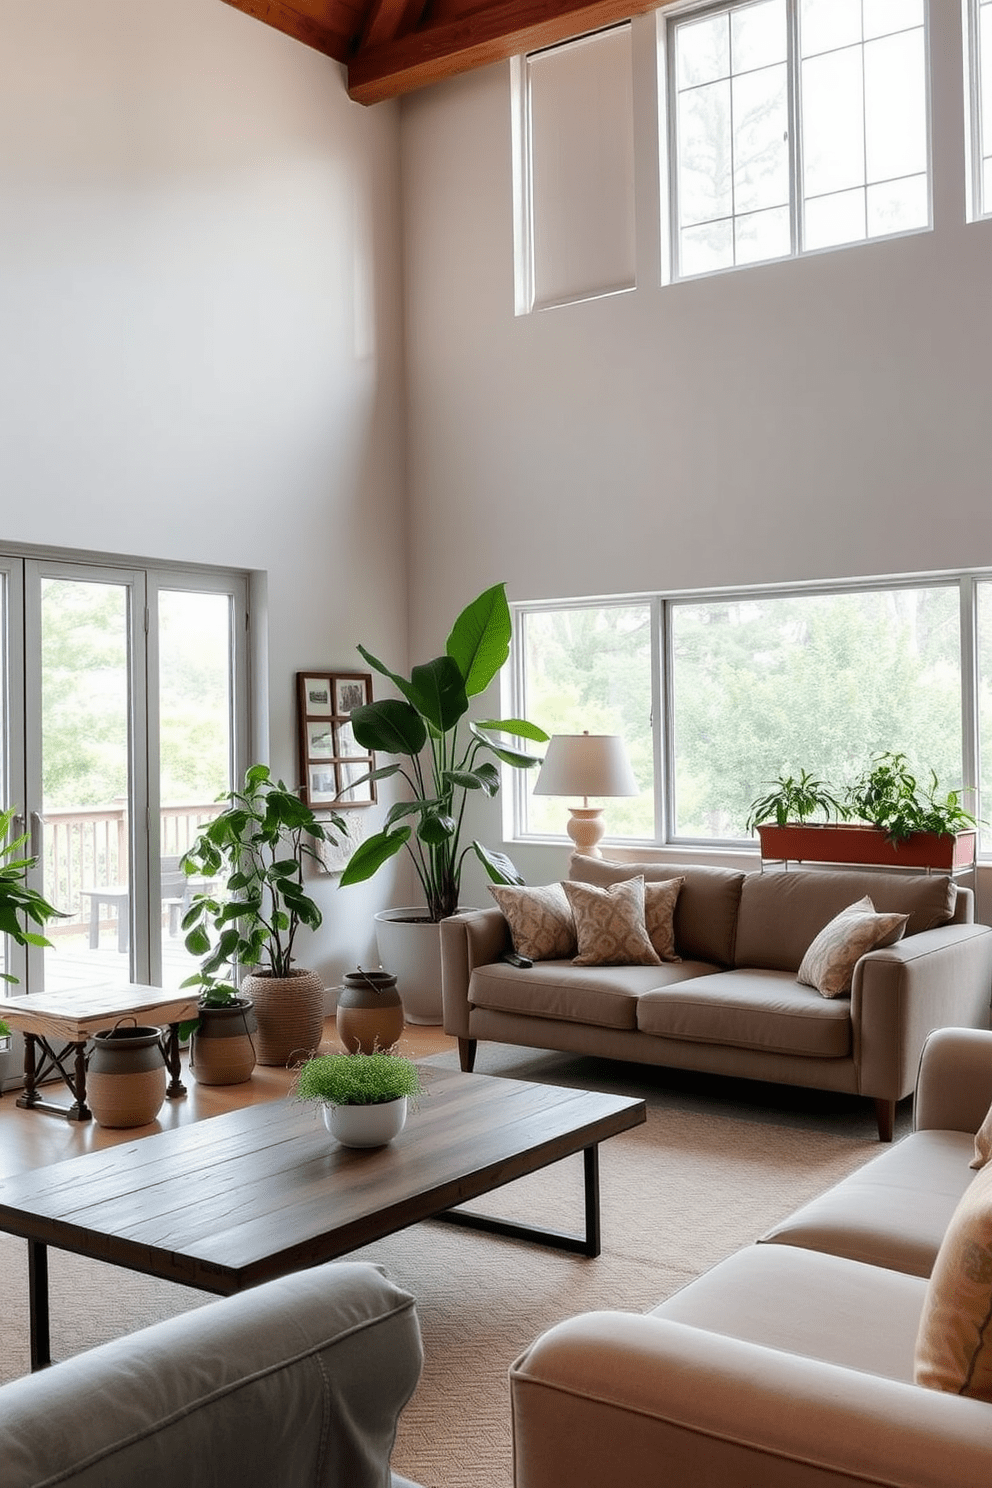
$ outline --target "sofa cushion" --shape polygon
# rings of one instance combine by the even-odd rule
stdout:
[[[968,1132],[923,1129],[912,1134],[782,1220],[762,1236],[762,1242],[817,1250],[926,1278],[930,1276],[940,1245],[957,1205],[973,1177],[968,1166],[973,1140]]]
[[[747,875],[736,870],[649,862],[623,863],[574,854],[570,861],[569,878],[573,881],[607,885],[638,875],[643,876],[645,883],[664,882],[680,876],[684,878],[674,915],[676,951],[683,957],[728,966],[733,964],[737,917],[742,885]]]
[[[927,1290],[916,1343],[915,1378],[918,1384],[955,1394],[967,1395],[992,1402],[992,1167],[986,1166],[978,1173],[960,1200],[941,1244]]]
[[[676,949],[674,917],[678,899],[685,876],[679,876],[665,882],[644,884],[644,911],[645,923],[650,940],[659,957],[666,961],[677,961],[681,959]]]
[[[536,961],[569,957],[576,953],[576,937],[571,908],[561,883],[553,883],[543,886],[512,886],[490,885],[490,891],[509,924],[514,950],[519,954]]]
[[[786,973],[750,970],[717,973],[644,993],[637,1005],[637,1026],[642,1032],[678,1039],[812,1057],[841,1058],[851,1055],[851,1028],[850,1005],[847,1001],[827,1000]]]
[[[735,965],[797,972],[808,947],[827,923],[852,902],[869,894],[878,913],[908,913],[907,936],[947,923],[953,916],[957,891],[953,881],[945,875],[907,875],[853,871],[819,871],[804,869],[747,874],[742,887],[735,950]]]
[[[657,965],[662,960],[650,942],[644,918],[644,879],[636,876],[608,887],[570,882],[562,885],[574,918],[578,954],[572,959],[577,966],[634,965]]]
[[[806,951],[796,978],[801,984],[813,986],[824,997],[833,997],[850,993],[854,969],[861,956],[872,950],[893,944],[903,936],[908,918],[905,914],[876,914],[870,897],[865,896],[843,910],[820,931]]]
[[[914,1340],[927,1287],[922,1279],[811,1251],[756,1245],[746,1247],[680,1290],[654,1310],[654,1315],[748,1342],[907,1383],[912,1382]]]
[[[536,963],[532,968],[518,969],[501,962],[480,966],[472,974],[468,995],[473,1005],[487,1010],[622,1029],[634,1029],[637,1025],[636,1011],[639,998],[653,989],[710,972],[713,967],[695,962],[666,963],[653,966],[577,967],[570,961]]]

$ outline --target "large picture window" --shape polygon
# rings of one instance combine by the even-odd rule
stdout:
[[[927,62],[925,0],[751,0],[674,17],[667,26],[674,277],[688,277],[814,250],[927,228],[930,224]]]
[[[609,834],[611,839],[737,845],[747,841],[748,806],[781,774],[808,770],[842,792],[878,752],[902,752],[925,787],[933,769],[944,791],[965,788],[965,805],[981,818],[980,797],[992,799],[992,575],[938,576],[884,584],[691,596],[658,595],[610,603],[518,607],[515,708],[551,733],[616,732],[627,744],[642,792],[638,800],[609,802]],[[520,789],[515,830],[520,836],[564,836],[562,804]],[[992,827],[983,825],[979,850],[992,853]]]

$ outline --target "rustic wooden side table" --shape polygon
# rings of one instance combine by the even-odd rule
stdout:
[[[132,1017],[146,1025],[168,1029],[161,1044],[169,1075],[166,1097],[184,1096],[187,1090],[180,1078],[179,1024],[198,1016],[197,996],[135,984],[114,990],[97,988],[22,996],[0,1000],[0,1015],[7,1024],[24,1035],[24,1093],[16,1099],[19,1107],[60,1115],[71,1121],[89,1121],[93,1116],[86,1103],[86,1044],[94,1033],[114,1026],[119,1020]],[[69,1106],[43,1099],[37,1087],[57,1072],[74,1099]]]

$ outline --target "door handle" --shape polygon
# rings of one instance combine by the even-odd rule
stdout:
[[[30,856],[37,857],[41,854],[43,843],[44,818],[40,812],[32,811],[30,815]]]

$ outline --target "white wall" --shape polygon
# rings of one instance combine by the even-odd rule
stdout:
[[[963,103],[959,5],[931,0],[935,231],[664,287],[644,252],[636,292],[514,318],[509,65],[495,66],[405,99],[401,112],[407,275],[411,474],[413,647],[427,651],[459,604],[496,579],[507,579],[512,599],[526,599],[902,572],[992,563],[992,357],[992,222],[965,225]],[[652,202],[643,167],[652,157],[651,107],[637,108],[639,243],[650,243]],[[489,840],[499,836],[498,809],[489,808]]]
[[[0,0],[0,545],[12,542],[230,566],[257,572],[268,609],[267,723],[273,767],[296,780],[294,672],[311,666],[353,668],[358,640],[402,663],[407,644],[397,108],[366,110],[348,101],[340,66],[216,0],[39,0],[27,6]],[[367,888],[339,891],[329,878],[314,886],[328,916],[318,943],[302,952],[329,980],[371,953],[371,911],[390,899],[386,876]]]

